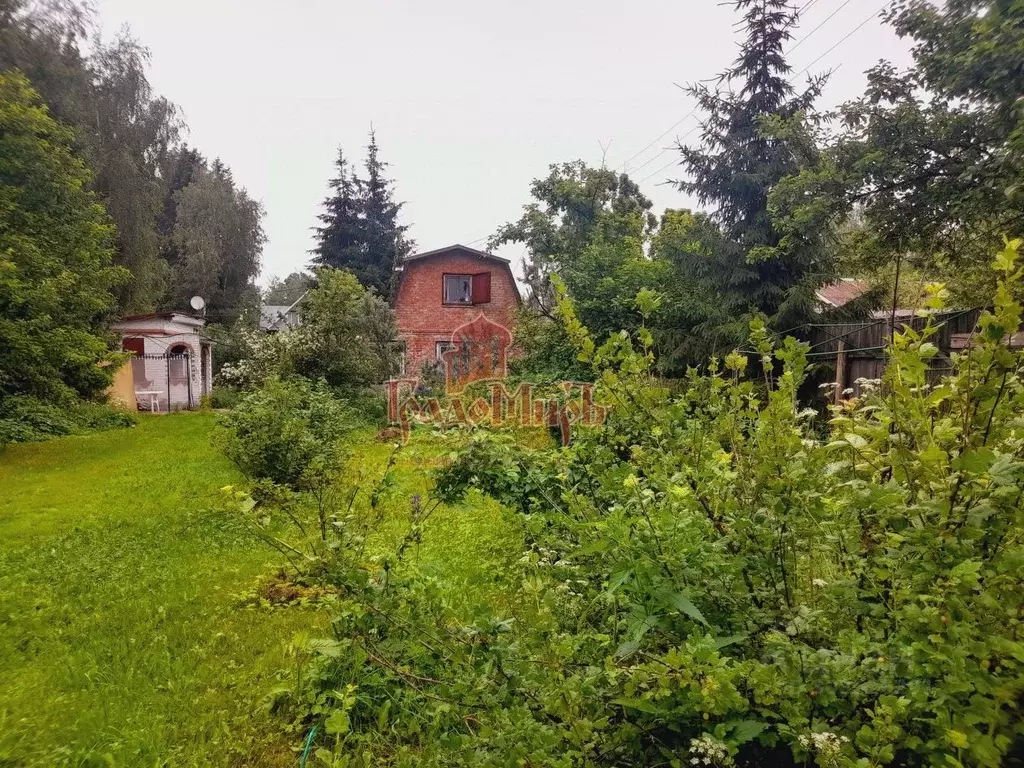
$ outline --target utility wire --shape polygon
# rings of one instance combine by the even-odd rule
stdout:
[[[619,166],[620,170],[625,170],[626,166],[653,146],[686,120],[697,112],[697,106],[686,115],[676,122]],[[887,1],[882,7],[821,55],[793,77],[798,77],[852,36],[888,5]],[[803,37],[799,39],[787,55],[809,39],[842,10],[853,1],[845,0],[825,20]],[[667,152],[672,150],[671,146],[663,149],[642,164],[630,170],[635,173],[653,162]],[[797,10],[798,15],[813,6],[820,0],[809,0]],[[665,166],[641,180],[641,182],[669,167]]]
[[[663,166],[652,173],[636,182],[638,184],[648,180],[653,177],[675,165],[676,165],[680,162],[677,158],[673,158],[669,163]]]
[[[858,25],[832,46],[819,56],[813,60],[803,69],[795,74],[794,77],[802,75],[822,59],[837,48],[880,14],[889,4],[888,0],[884,3],[874,12],[873,12]]]
[[[659,153],[654,155],[642,164],[631,170],[635,173],[654,162],[667,152],[672,151],[675,147],[664,147]],[[678,138],[677,141],[679,142],[691,135],[700,127],[699,123],[692,127],[689,131]]]
[[[622,171],[630,162],[644,153],[656,143],[668,135],[673,130],[696,113],[697,109],[696,107],[683,117],[629,158],[619,167]],[[633,169],[634,171],[645,166],[641,165],[637,169]],[[650,160],[643,165],[650,164]]]
[[[798,40],[786,54],[788,56],[817,32],[849,4],[853,0],[844,0],[844,2],[839,6],[815,28],[806,35]]]

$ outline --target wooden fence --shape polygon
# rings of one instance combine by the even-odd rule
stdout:
[[[834,369],[836,386],[836,400],[840,398],[845,390],[853,390],[854,395],[859,395],[861,388],[859,381],[881,379],[886,363],[886,349],[894,332],[892,317],[888,313],[884,317],[853,323],[817,324],[809,326],[810,360],[818,364],[830,365]],[[950,352],[957,348],[956,336],[972,333],[983,310],[973,309],[944,312],[932,318],[939,326],[938,333],[930,339],[939,348],[939,353],[932,361],[932,375],[937,379],[951,368]],[[899,332],[905,325],[920,331],[925,325],[927,319],[901,311],[895,318],[895,331]]]

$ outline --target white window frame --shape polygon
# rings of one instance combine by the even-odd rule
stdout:
[[[473,304],[473,275],[461,273],[446,273],[443,275],[442,298],[443,304],[450,305],[464,305],[468,306]],[[457,298],[453,299],[449,297],[449,280],[460,280],[465,279],[468,291],[464,294],[465,298]]]

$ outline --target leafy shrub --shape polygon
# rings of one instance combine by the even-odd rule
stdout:
[[[791,765],[1000,765],[1024,735],[1024,620],[1019,602],[1024,579],[1024,354],[1010,350],[1005,340],[1021,326],[1021,307],[1011,297],[1023,278],[1014,241],[995,260],[1002,279],[993,312],[983,315],[973,347],[953,358],[953,373],[938,383],[928,379],[937,326],[897,333],[881,388],[835,409],[829,440],[818,440],[796,394],[807,372],[807,349],[790,338],[777,348],[759,323],[751,328],[758,374],[746,376],[748,357],[735,353],[711,364],[709,376],[692,373],[676,395],[651,378],[651,336],[617,336],[598,347],[563,301],[565,328],[582,356],[600,370],[601,393],[617,407],[607,424],[582,435],[567,449],[521,448],[506,436],[481,433],[437,476],[436,501],[458,504],[475,487],[520,512],[527,544],[517,567],[501,575],[518,586],[506,601],[458,618],[447,585],[407,561],[408,543],[421,537],[430,516],[414,503],[406,539],[376,570],[354,562],[324,576],[347,587],[333,612],[333,638],[309,642],[300,681],[292,692],[302,724],[320,723],[318,765],[370,766]],[[942,306],[943,289],[933,285],[929,307]]]
[[[419,372],[416,392],[417,396],[428,398],[433,397],[443,397],[446,392],[447,378],[444,364],[438,360],[428,360],[422,364]]]
[[[387,422],[387,400],[383,389],[378,387],[363,387],[361,388],[345,388],[340,390],[340,394],[347,403],[355,418],[361,423],[372,426],[384,426]]]
[[[3,399],[0,403],[0,445],[15,442],[33,442],[62,436],[129,427],[136,423],[136,418],[126,411],[101,403],[73,401],[66,405],[55,404],[27,396],[17,396]]]
[[[240,401],[244,394],[235,388],[223,386],[216,386],[211,390],[209,398],[209,404],[211,408],[218,409],[230,409],[235,407]]]
[[[563,324],[543,316],[535,309],[525,307],[519,310],[515,329],[514,348],[517,353],[509,362],[510,372],[514,377],[534,381],[555,381],[559,380],[590,381],[594,375],[592,367],[578,360],[578,353],[566,333]]]
[[[349,408],[332,394],[324,384],[314,384],[302,379],[287,380],[271,377],[259,388],[243,397],[234,409],[219,419],[219,430],[215,438],[223,451],[248,478],[265,479],[292,488],[301,488],[308,485],[313,468],[338,462],[343,452],[342,441],[354,424]]]

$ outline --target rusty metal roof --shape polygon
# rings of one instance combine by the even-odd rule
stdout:
[[[849,278],[843,278],[838,281],[824,286],[818,289],[815,294],[818,299],[831,307],[838,308],[862,296],[870,290],[870,286],[866,281]]]

